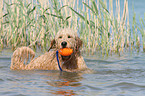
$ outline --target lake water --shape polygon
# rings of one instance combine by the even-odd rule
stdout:
[[[11,56],[12,52],[8,50],[5,50],[0,53],[0,96],[56,96],[54,95],[62,96],[66,95],[89,96],[137,96],[144,96],[145,92],[145,68],[144,64],[145,60],[145,53],[131,54],[122,54],[122,56],[114,55],[104,58],[97,55],[98,56],[84,56],[87,66],[94,72],[90,73],[74,73],[55,71],[14,71],[10,70]]]
[[[4,50],[0,52],[0,96],[53,96],[58,95],[62,96],[66,95],[89,96],[144,96],[145,94],[145,53],[139,52],[141,53],[137,53],[131,54],[126,53],[120,56],[116,55],[114,55],[104,58],[97,55],[95,56],[84,56],[87,65],[92,71],[93,69],[93,73],[72,73],[64,72],[60,73],[59,71],[14,71],[10,70],[11,57],[12,53],[12,52],[8,50]],[[132,12],[132,4],[134,4],[135,11],[137,15],[137,17],[143,17],[144,15],[145,4],[145,0],[128,0],[129,2],[129,8],[130,12]],[[129,15],[132,16],[131,14]]]

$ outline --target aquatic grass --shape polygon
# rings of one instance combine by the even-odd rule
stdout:
[[[141,37],[143,50],[145,53],[145,22],[144,24],[145,19],[144,21],[141,17],[139,20],[139,25],[137,27],[141,34],[142,39]],[[139,42],[138,45],[140,45],[140,41],[137,42]],[[139,40],[139,39],[138,38],[138,40]]]
[[[107,4],[102,2],[103,1],[99,0],[98,5],[96,5],[94,1],[92,1],[92,6],[90,6],[85,3],[83,3],[88,9],[92,11],[91,16],[94,16],[91,18],[97,19],[100,21],[96,23],[99,25],[97,26],[95,26],[95,22],[92,22],[96,20],[87,20],[89,19],[85,18],[86,14],[84,14],[84,16],[77,12],[72,8],[70,9],[73,11],[83,20],[84,20],[85,24],[89,25],[90,27],[88,28],[87,25],[85,29],[89,29],[89,28],[92,29],[87,32],[91,32],[94,28],[94,30],[99,30],[99,33],[97,33],[99,36],[100,40],[97,41],[99,42],[96,42],[98,46],[95,47],[100,47],[101,50],[103,54],[107,54],[111,51],[109,50],[116,50],[118,53],[118,49],[122,47],[120,46],[124,46],[119,44],[121,44],[120,30],[123,28],[123,30],[125,29],[121,26],[126,26],[120,24],[120,27],[119,24],[120,22],[117,20],[116,19],[113,15],[111,16],[107,8]],[[98,12],[98,10],[96,6],[101,6],[100,7]],[[115,37],[109,37],[112,36],[109,34],[115,35],[113,36]],[[114,44],[111,44],[113,39],[114,43]],[[90,43],[89,41],[87,45],[90,45]],[[124,11],[124,13],[126,17],[126,13]],[[123,9],[126,10],[126,7]],[[94,34],[93,32],[90,34]],[[111,48],[115,47],[113,48],[115,49],[111,49]],[[92,45],[95,43],[93,42],[92,42],[93,44]],[[110,31],[111,29],[112,33]],[[118,34],[115,33],[119,32],[118,33]],[[111,28],[112,25],[112,30]],[[111,42],[110,39],[110,38],[111,38]],[[111,46],[107,46],[110,45],[111,45]],[[94,49],[96,48],[91,48]],[[104,2],[106,2],[105,0]],[[125,21],[124,19],[123,21]],[[122,34],[124,34],[123,32]],[[95,49],[94,51],[96,51]],[[120,17],[120,14],[119,15]],[[115,32],[116,31],[118,32]],[[113,47],[112,46],[113,45]]]
[[[3,48],[2,36],[3,32],[3,28],[2,24],[3,18],[3,9],[2,11],[3,5],[2,7],[3,3],[3,0],[1,0],[0,3],[1,4],[0,9],[0,28],[1,32],[0,35],[0,39],[1,43],[0,41],[1,48]]]
[[[0,27],[1,31],[0,38],[1,42],[0,44],[1,48],[6,47],[10,47],[14,50],[16,48],[20,46],[28,46],[36,49],[39,47],[42,49],[47,50],[50,45],[50,42],[54,37],[57,31],[61,28],[70,27],[74,29],[78,29],[79,34],[84,43],[82,50],[83,52],[88,53],[94,54],[98,51],[103,55],[108,55],[113,52],[118,53],[123,52],[127,49],[133,49],[133,47],[140,48],[140,41],[138,29],[142,35],[142,43],[145,47],[144,40],[145,35],[144,32],[144,25],[143,19],[140,19],[140,23],[141,24],[137,25],[135,15],[133,18],[133,22],[132,27],[130,27],[129,20],[128,0],[124,0],[124,8],[120,9],[120,4],[120,0],[116,0],[116,9],[114,9],[113,4],[113,0],[109,0],[109,2],[106,0],[96,0],[98,1],[92,0],[88,1],[84,0],[81,2],[78,0],[48,0],[48,3],[44,0],[13,0],[3,1],[0,2],[4,8],[0,7]],[[123,10],[123,14],[120,14],[120,10],[122,10]]]

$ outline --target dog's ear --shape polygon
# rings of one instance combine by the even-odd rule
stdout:
[[[55,45],[56,43],[54,38],[51,42],[50,47],[48,50],[49,53],[50,49],[52,49],[56,47]]]
[[[55,43],[55,39],[54,38],[51,42],[51,45],[49,45],[53,47],[54,46],[56,42]]]
[[[81,39],[78,37],[76,37],[76,52],[78,52],[80,47],[81,47],[83,43]]]

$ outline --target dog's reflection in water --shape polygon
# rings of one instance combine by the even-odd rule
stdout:
[[[49,79],[46,83],[51,86],[54,87],[55,90],[52,89],[54,88],[50,89],[52,94],[59,95],[65,95],[69,96],[73,95],[77,95],[75,91],[76,91],[77,87],[78,87],[82,86],[80,82],[83,78],[81,75],[82,75],[82,73],[78,73],[64,72],[53,72],[50,74],[51,73],[47,74],[48,78],[46,79]]]

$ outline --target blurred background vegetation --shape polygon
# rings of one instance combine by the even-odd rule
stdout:
[[[1,0],[0,3],[1,4],[0,9],[0,45],[1,49],[6,48],[10,48],[14,51],[17,47],[24,46],[28,46],[34,49],[40,48],[42,50],[46,52],[50,45],[50,42],[54,37],[57,32],[60,28],[71,27],[69,28],[77,29],[80,37],[84,43],[82,48],[82,52],[86,53],[93,54],[99,53],[103,55],[108,55],[114,53],[119,53],[129,51],[138,51],[142,50],[145,51],[145,32],[144,28],[145,26],[144,19],[139,18],[139,23],[136,22],[136,15],[134,12],[132,18],[129,18],[128,1],[124,0],[124,4],[120,5],[120,0],[62,0]],[[132,20],[132,24],[128,21],[131,19]],[[115,7],[113,6],[115,1]]]

